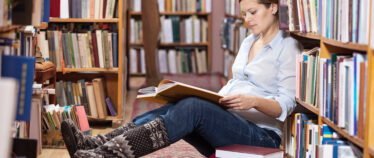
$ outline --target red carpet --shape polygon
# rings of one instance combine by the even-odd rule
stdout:
[[[217,92],[220,90],[223,85],[221,77],[218,75],[202,75],[184,74],[182,75],[164,75],[164,79],[167,79],[175,81],[181,82],[202,88]],[[189,157],[193,158],[200,157],[204,157],[192,146],[186,142],[181,140],[168,147],[150,154],[143,157],[150,158],[148,157],[157,158],[184,158]],[[140,100],[135,100],[133,107],[132,118],[143,113],[156,108],[160,107],[162,105]]]

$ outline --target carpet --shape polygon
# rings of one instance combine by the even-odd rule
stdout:
[[[185,74],[179,75],[163,75],[164,79],[168,79],[171,80],[185,83],[191,85],[202,88],[217,92],[220,90],[223,85],[223,83],[220,75],[216,74],[207,75]],[[199,153],[195,148],[183,140],[181,140],[168,147],[147,155],[143,158],[183,158],[189,157],[193,158],[200,157],[205,157]],[[145,101],[139,100],[135,100],[133,107],[132,118],[139,115],[143,113],[162,106],[162,105]]]

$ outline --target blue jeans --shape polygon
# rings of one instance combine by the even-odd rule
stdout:
[[[169,138],[172,143],[182,139],[194,146],[200,153],[206,156],[209,156],[215,152],[215,148],[235,144],[241,144],[274,148],[278,148],[281,142],[281,138],[273,131],[261,128],[254,124],[245,120],[237,115],[229,112],[214,103],[195,97],[191,97],[182,100],[176,103],[169,103],[157,109],[145,113],[134,118],[133,121],[136,125],[142,125],[151,121],[158,117],[163,119]]]

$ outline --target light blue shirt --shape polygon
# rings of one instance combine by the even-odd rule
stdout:
[[[248,56],[253,43],[259,38],[259,35],[250,35],[242,43],[232,67],[233,77],[218,93],[222,95],[229,94],[242,94],[252,96],[256,96],[275,100],[280,104],[282,111],[281,115],[277,118],[273,118],[262,113],[253,108],[249,110],[234,110],[230,109],[229,111],[237,114],[243,118],[259,126],[260,127],[272,130],[282,137],[282,130],[283,122],[292,111],[296,105],[295,103],[296,67],[296,55],[300,53],[302,49],[298,42],[283,31],[279,31],[275,38],[261,50],[262,51],[247,64],[248,60]]]

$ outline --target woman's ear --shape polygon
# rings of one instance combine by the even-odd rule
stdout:
[[[276,15],[278,11],[278,4],[276,3],[271,3],[271,8],[273,16],[274,15]]]

